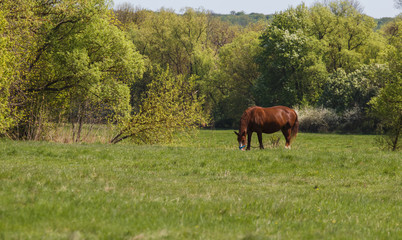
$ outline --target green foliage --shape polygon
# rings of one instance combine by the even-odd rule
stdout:
[[[197,11],[189,8],[179,15],[171,11],[163,9],[156,13],[152,12],[138,12],[137,15],[141,13],[143,17],[141,21],[129,25],[127,30],[132,40],[142,54],[150,60],[151,64],[158,65],[165,69],[169,69],[175,75],[182,75],[188,78],[193,75],[197,75],[196,82],[196,88],[199,92],[198,94],[209,98],[210,94],[208,87],[210,75],[215,66],[215,57],[218,46],[214,45],[213,40],[219,45],[230,40],[235,33],[229,33],[229,36],[225,36],[219,35],[228,28],[224,28],[211,19],[207,12],[201,11]],[[206,107],[205,111],[209,111],[208,107]]]
[[[390,23],[384,27],[384,31],[391,45],[388,51],[389,67],[391,71],[384,73],[385,82],[385,86],[381,89],[379,94],[370,100],[371,110],[372,114],[380,120],[380,130],[386,134],[381,139],[384,147],[394,150],[394,151],[400,148],[400,139],[402,131],[402,62],[402,40],[401,35],[402,18],[398,17],[395,21]]]
[[[218,108],[222,105],[222,96],[240,99],[242,95],[234,96],[238,93],[250,95],[249,90],[256,73],[255,64],[253,60],[255,51],[247,52],[249,48],[247,40],[237,43],[235,47],[227,47],[241,49],[237,51],[226,50],[222,49],[231,43],[238,35],[242,36],[238,27],[220,21],[204,11],[200,10],[186,9],[181,16],[162,8],[158,13],[146,13],[142,11],[132,12],[132,14],[146,16],[140,21],[135,22],[127,28],[133,41],[143,55],[148,57],[151,62],[160,66],[165,69],[169,68],[174,75],[183,75],[187,77],[197,74],[196,83],[196,89],[199,95],[205,97],[204,112],[209,113],[219,112]],[[251,25],[243,31],[245,36],[250,31],[255,32],[252,40],[255,47],[259,37],[255,34],[262,29],[263,25],[260,23]],[[232,90],[240,85],[240,92],[227,91],[221,92],[228,84]],[[230,55],[236,58],[232,60],[229,56],[224,60],[217,60],[217,56]],[[246,104],[241,104],[234,110],[236,117],[241,109]],[[141,91],[133,90],[137,96],[132,97],[138,100]],[[226,116],[227,110],[222,115],[232,121],[233,116]],[[138,83],[139,88],[143,89],[144,83]],[[123,18],[127,13],[119,12]],[[229,60],[236,63],[231,66]],[[230,106],[224,106],[225,109],[230,109]],[[243,39],[250,39],[247,35]],[[147,82],[152,81],[147,77]],[[236,76],[230,75],[236,72]],[[219,61],[226,61],[224,64]],[[216,121],[221,121],[217,117]]]
[[[245,27],[251,24],[261,21],[265,21],[269,20],[272,16],[273,15],[267,15],[256,13],[245,14],[244,12],[236,12],[232,11],[230,15],[224,15],[212,13],[213,17],[219,18],[222,21],[231,23],[233,25],[239,25],[243,27]]]
[[[332,33],[335,26],[333,24],[335,21],[335,17],[334,15],[329,8],[321,4],[317,3],[311,7],[309,15],[310,15],[309,19],[311,22],[308,31],[313,35],[319,40],[323,40],[324,38],[328,38],[328,36]]]
[[[136,143],[156,143],[169,141],[173,138],[173,133],[190,129],[204,123],[205,119],[203,115],[202,106],[203,100],[197,96],[197,92],[195,88],[195,75],[187,79],[182,75],[174,76],[167,70],[156,70],[156,73],[151,82],[147,85],[147,89],[142,98],[142,103],[139,108],[130,118],[122,122],[120,128],[120,133],[110,142],[116,143],[129,137]]]
[[[282,30],[288,30],[290,34],[294,33],[301,30],[302,31],[309,29],[309,10],[304,3],[302,3],[295,8],[291,7],[284,11],[275,14],[270,24],[272,26],[274,26]],[[270,36],[265,36],[268,37]]]
[[[402,83],[400,79],[397,82],[387,85],[380,93],[378,97],[373,98],[370,103],[372,107],[371,111],[381,122],[379,126],[380,134],[383,134],[382,139],[384,139],[382,147],[388,148],[394,151],[400,149],[401,145],[400,141],[402,130],[402,107],[401,103],[402,101],[401,97]]]
[[[334,71],[339,68],[343,68],[347,72],[351,72],[358,68],[360,63],[363,62],[365,57],[373,57],[363,55],[361,51],[367,44],[372,35],[375,24],[374,19],[361,13],[346,1],[337,4],[334,1],[331,5],[331,9],[334,16],[334,22],[332,22],[333,27],[332,31],[325,40],[329,43],[329,47],[326,52],[326,64],[329,71]]]
[[[30,34],[31,30],[34,31],[38,30],[38,20],[34,17],[33,8],[36,2],[32,0],[24,1],[16,1],[6,0],[0,2],[1,20],[1,51],[2,65],[0,70],[2,75],[0,79],[1,85],[1,92],[0,97],[1,101],[0,118],[1,132],[9,136],[13,136],[7,131],[11,128],[15,127],[28,113],[21,110],[17,107],[26,104],[26,98],[25,85],[27,81],[24,77],[29,67],[28,60],[30,57],[32,50],[36,45],[34,34]]]
[[[257,81],[255,88],[256,101],[258,105],[270,106],[275,105],[286,105],[290,106],[306,102],[311,103],[315,102],[320,93],[320,87],[326,75],[325,67],[320,57],[321,52],[318,41],[307,35],[304,31],[299,29],[294,32],[272,25],[267,28],[261,38],[261,46],[263,50],[258,56],[258,63],[260,67],[261,76]]]
[[[204,62],[199,60],[203,54],[210,54],[207,43],[207,29],[208,19],[206,13],[201,12],[197,12],[192,9],[187,9],[182,15],[178,15],[171,11],[162,9],[160,12],[147,14],[144,20],[137,25],[131,26],[128,30],[133,41],[143,55],[147,56],[154,64],[158,64],[165,68],[169,67],[173,73],[186,75],[199,74],[202,78],[202,72],[196,72],[201,68],[202,70]]]
[[[124,33],[112,24],[114,19],[109,8],[108,1],[100,0],[82,1],[78,0],[62,1],[56,6],[51,3],[27,2],[18,7],[15,3],[7,1],[5,6],[11,9],[7,18],[11,23],[7,33],[14,39],[21,41],[16,51],[19,56],[27,52],[20,63],[15,63],[18,71],[13,82],[13,87],[19,91],[12,100],[14,104],[19,102],[17,111],[25,113],[25,117],[19,120],[18,127],[10,132],[17,138],[39,139],[43,138],[42,134],[51,122],[69,121],[74,124],[78,124],[76,140],[80,141],[80,131],[83,123],[97,119],[97,121],[118,120],[126,117],[130,114],[131,108],[129,104],[129,86],[142,75],[144,68],[143,57],[136,51],[132,42],[128,41]],[[19,11],[13,12],[14,7],[21,8],[23,13],[32,17],[34,20],[31,27],[23,18],[18,18]]]
[[[11,66],[12,58],[13,56],[7,50],[9,47],[10,42],[8,38],[4,34],[5,30],[7,26],[7,22],[4,16],[4,14],[0,9],[0,134],[2,134],[13,125],[14,119],[10,116],[11,112],[11,109],[9,105],[9,89],[11,85],[11,77],[13,73]]]
[[[71,108],[75,109],[83,107],[79,105],[87,102],[92,106],[95,104],[101,106],[104,112],[111,111],[107,118],[113,119],[121,117],[127,117],[130,113],[131,109],[129,102],[130,97],[129,86],[133,84],[135,80],[140,78],[144,70],[144,64],[142,56],[136,51],[134,46],[117,27],[111,25],[108,16],[103,16],[86,23],[86,28],[81,33],[66,37],[64,42],[56,42],[50,51],[51,66],[41,67],[43,73],[52,71],[46,67],[56,69],[55,76],[51,78],[53,85],[59,85],[57,89],[68,88],[69,99],[65,99],[65,104]],[[65,79],[72,79],[66,82]],[[62,94],[60,91],[56,94]]]
[[[393,18],[389,17],[382,17],[384,18],[377,19],[375,20],[377,24],[376,30],[379,30],[380,29],[385,25],[393,20]]]
[[[257,104],[264,105],[315,105],[320,104],[341,111],[347,111],[357,106],[363,109],[367,107],[367,102],[374,96],[383,85],[382,71],[386,71],[386,65],[380,67],[375,64],[385,64],[386,44],[383,37],[373,31],[375,24],[373,19],[361,13],[358,4],[352,1],[334,1],[324,4],[316,3],[309,9],[303,4],[275,15],[271,23],[261,37],[261,45],[264,49],[258,56],[258,63],[260,67],[261,75],[255,86],[255,92]]]
[[[219,127],[234,127],[233,124],[237,124],[244,110],[248,107],[255,104],[254,98],[251,91],[259,75],[258,66],[253,59],[261,50],[258,38],[261,32],[255,31],[250,31],[247,33],[243,34],[236,38],[230,43],[221,48],[219,52],[218,69],[214,73],[210,87],[213,97],[215,103],[214,108],[214,115],[215,125]]]
[[[364,66],[351,73],[347,74],[343,69],[339,69],[329,76],[323,87],[323,91],[319,100],[319,104],[329,108],[335,109],[336,111],[341,112],[357,107],[361,109],[367,109],[367,104],[371,98],[377,95],[379,91],[384,85],[385,79],[384,75],[389,71],[388,67],[383,65],[364,65]]]

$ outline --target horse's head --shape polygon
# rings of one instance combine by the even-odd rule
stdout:
[[[235,132],[236,136],[237,134],[237,139],[239,143],[239,149],[243,151],[245,150],[246,144],[246,132],[244,131],[241,133]]]

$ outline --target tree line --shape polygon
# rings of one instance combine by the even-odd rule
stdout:
[[[1,0],[0,5],[0,133],[14,139],[45,139],[46,132],[61,123],[71,124],[74,141],[80,141],[83,124],[111,124],[117,135],[110,141],[115,143],[127,138],[140,142],[150,143],[169,140],[175,131],[196,126],[235,127],[241,114],[248,106],[257,105],[263,106],[284,105],[300,108],[306,106],[331,108],[339,115],[355,110],[359,121],[364,121],[373,130],[375,123],[381,123],[384,131],[393,130],[395,136],[400,136],[401,124],[401,15],[389,20],[378,29],[376,20],[362,13],[356,1],[328,1],[307,7],[303,4],[269,16],[254,14],[234,13],[225,18],[249,19],[244,21],[227,20],[206,10],[188,8],[179,13],[163,8],[156,12],[124,4],[113,9],[110,0],[50,0],[46,1],[28,0]]]

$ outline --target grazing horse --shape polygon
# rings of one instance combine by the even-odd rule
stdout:
[[[247,109],[243,113],[240,121],[240,125],[239,132],[234,132],[238,137],[239,149],[243,151],[246,146],[246,135],[248,136],[247,141],[247,149],[245,150],[250,150],[251,137],[253,132],[257,132],[257,134],[260,146],[260,149],[263,149],[262,137],[262,133],[273,133],[281,130],[286,140],[285,148],[290,148],[292,138],[296,137],[298,130],[299,125],[297,113],[294,110],[284,106],[278,106],[266,108],[255,106]]]

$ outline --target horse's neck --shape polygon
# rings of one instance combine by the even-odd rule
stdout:
[[[239,133],[243,133],[243,132],[247,133],[248,124],[248,120],[244,119],[242,119],[240,124]]]

